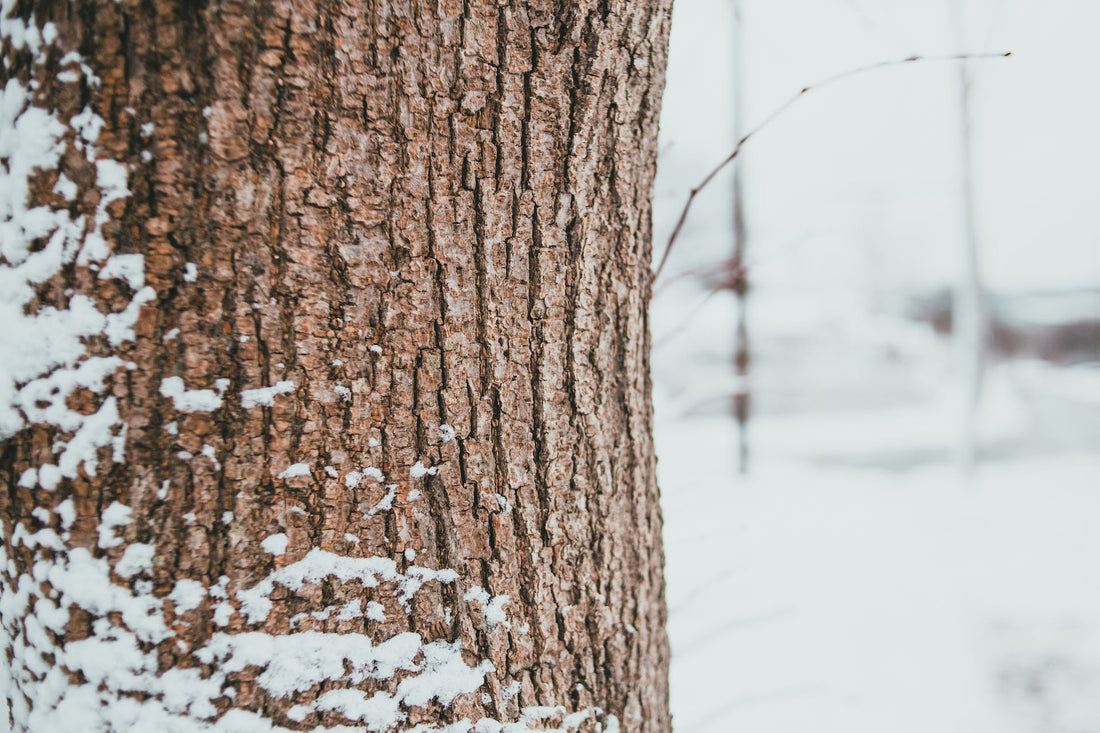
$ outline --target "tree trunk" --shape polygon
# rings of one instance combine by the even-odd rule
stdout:
[[[87,0],[69,3],[4,1],[0,208],[0,488],[0,615],[7,668],[0,676],[14,731],[248,731],[329,729],[491,731],[532,729],[668,731],[661,521],[654,471],[648,356],[650,204],[670,2],[371,1],[196,2]]]

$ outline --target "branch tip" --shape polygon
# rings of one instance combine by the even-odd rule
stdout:
[[[661,274],[688,215],[695,196],[713,180],[717,174],[737,157],[743,145],[758,132],[783,113],[803,95],[809,92],[856,75],[889,67],[913,62],[936,61],[965,61],[979,59],[1002,58],[1013,56],[1013,51],[998,53],[969,53],[946,55],[931,55],[927,56],[915,55],[890,61],[883,61],[851,69],[803,87],[799,91],[764,118],[762,122],[742,137],[730,155],[712,170],[707,175],[697,186],[693,187],[674,228],[665,246],[664,251],[656,270],[652,273],[651,282],[655,282]]]

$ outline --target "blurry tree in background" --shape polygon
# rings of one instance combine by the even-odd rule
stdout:
[[[324,730],[335,725],[493,731],[508,723],[656,733],[669,730],[661,517],[655,481],[649,377],[650,205],[671,3],[397,2],[96,2],[4,2],[0,150],[5,178],[0,386],[3,693],[14,730]]]
[[[960,158],[963,235],[960,240],[963,251],[953,299],[953,326],[960,375],[961,417],[956,454],[960,469],[965,473],[971,472],[977,459],[978,443],[978,412],[981,396],[987,334],[987,300],[981,274],[978,214],[976,210],[973,127],[974,106],[972,97],[974,70],[967,61],[958,63],[959,154]],[[951,0],[951,12],[955,42],[962,49],[966,44],[965,16],[961,0]]]
[[[735,333],[734,354],[735,389],[733,397],[734,414],[738,424],[738,465],[741,474],[747,474],[749,466],[749,446],[748,425],[751,407],[751,391],[749,377],[751,358],[748,323],[748,284],[742,268],[746,261],[747,241],[743,189],[743,167],[738,160],[733,166],[732,212],[733,216],[733,246],[732,261],[734,268],[743,274],[733,284],[737,299],[737,321]],[[733,140],[740,140],[746,133],[744,115],[746,92],[744,15],[741,10],[741,0],[734,0],[733,77]]]

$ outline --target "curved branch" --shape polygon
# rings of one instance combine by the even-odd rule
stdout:
[[[653,277],[654,281],[659,277],[688,216],[692,204],[696,196],[727,166],[735,160],[747,142],[792,106],[803,96],[808,93],[849,77],[883,68],[925,61],[961,61],[977,59],[1002,58],[1011,56],[1012,52],[961,54],[930,56],[911,56],[901,59],[883,61],[851,69],[823,79],[811,85],[805,86],[766,116],[758,125],[738,140],[732,152],[712,170],[692,189],[666,245],[663,254]]]

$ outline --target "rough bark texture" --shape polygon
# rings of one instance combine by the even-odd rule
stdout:
[[[113,253],[140,253],[155,299],[144,305],[128,344],[85,338],[89,354],[116,354],[133,364],[112,373],[102,394],[76,389],[67,404],[87,415],[111,395],[126,429],[124,463],[102,446],[96,476],[85,469],[46,492],[25,471],[56,462],[58,427],[31,421],[2,444],[0,513],[9,563],[2,580],[14,588],[43,551],[13,540],[13,529],[63,528],[58,505],[71,497],[76,516],[65,541],[115,565],[114,584],[137,587],[116,566],[131,543],[155,545],[150,581],[172,635],[155,646],[158,669],[212,669],[197,651],[216,633],[320,631],[367,635],[379,642],[403,632],[460,642],[465,658],[493,663],[482,687],[444,703],[403,707],[407,723],[538,719],[529,706],[563,706],[565,714],[598,707],[581,729],[605,727],[613,714],[627,731],[668,731],[661,527],[654,467],[648,363],[650,204],[670,2],[387,1],[189,2],[89,0],[16,4],[11,16],[56,23],[58,38],[38,61],[6,39],[7,77],[39,81],[34,103],[67,120],[87,106],[105,120],[93,154],[128,166],[130,196],[112,203],[102,232]],[[325,579],[275,589],[266,619],[249,618],[234,598],[317,548],[342,556],[392,558],[400,574],[415,566],[458,571],[456,582],[427,582],[406,611],[398,584]],[[212,721],[230,709],[253,711],[290,730],[359,722],[331,709],[286,715],[335,687],[393,691],[403,677],[322,683],[280,699],[255,680],[264,669],[251,665],[231,675]],[[64,306],[75,290],[116,313],[132,301],[134,288],[73,265],[38,287],[33,307]],[[79,51],[101,83],[55,80],[67,50]],[[132,509],[117,546],[102,542],[104,510],[116,501]],[[187,390],[210,390],[222,400],[216,410],[192,410],[164,380],[176,376]],[[209,589],[198,607],[181,611],[165,600],[183,578]],[[92,162],[69,149],[58,167],[84,191],[91,188]],[[71,608],[63,643],[98,633],[88,608]],[[357,599],[382,604],[384,619],[316,613]],[[48,204],[58,176],[36,174],[31,194]],[[99,198],[82,194],[69,211],[93,215]],[[8,699],[34,698],[16,669]],[[282,533],[289,539],[284,553],[263,549],[260,541]],[[282,383],[285,391],[250,400],[246,391]],[[29,631],[7,617],[10,637],[25,639]],[[541,723],[563,726],[560,710]]]

